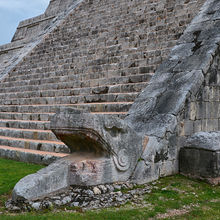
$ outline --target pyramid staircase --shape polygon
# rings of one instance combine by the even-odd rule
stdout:
[[[74,80],[74,76],[70,75],[46,74],[31,74],[27,75],[23,72],[14,72],[13,76],[7,77],[1,82],[0,95],[0,149],[20,150],[17,148],[32,150],[39,151],[40,153],[45,152],[61,153],[62,156],[69,153],[69,149],[63,143],[56,139],[55,135],[50,130],[50,118],[60,107],[70,107],[88,110],[95,114],[113,114],[123,118],[139,93],[147,84],[151,78],[151,74],[147,74],[128,76],[98,79],[83,81]],[[92,83],[94,86],[90,86]]]
[[[176,32],[169,35],[169,42],[160,36],[164,34],[151,20],[153,12],[161,19],[161,15],[157,13],[156,4],[161,5],[147,0],[139,1],[116,0],[104,1],[95,0],[93,1],[82,1],[71,14],[66,15],[55,29],[46,35],[40,43],[20,62],[0,81],[0,156],[2,157],[32,162],[48,164],[55,159],[69,154],[69,148],[58,140],[50,129],[50,119],[57,110],[64,107],[69,107],[87,110],[93,114],[112,114],[124,118],[138,94],[147,86],[156,68],[166,56],[192,17],[188,16],[184,24],[180,26]],[[174,10],[184,11],[177,5],[168,13],[179,14]],[[55,4],[57,0],[51,0],[51,5]],[[187,3],[183,3],[183,6],[187,9]],[[6,67],[0,61],[2,69]],[[153,34],[157,39],[153,39],[151,34]],[[73,0],[68,0],[70,5]],[[161,27],[159,19],[158,27]],[[53,11],[52,5],[49,10]],[[12,54],[10,58],[14,59]]]

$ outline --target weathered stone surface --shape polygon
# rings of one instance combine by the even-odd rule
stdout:
[[[40,208],[41,203],[37,202],[32,204],[32,208],[37,211],[41,209]]]
[[[203,90],[205,83],[209,89],[210,84],[219,85],[216,69],[219,69],[219,48],[219,21],[214,21],[209,11],[215,14],[217,10],[214,5],[218,5],[218,1],[207,1],[199,14],[187,28],[177,44],[172,50],[169,58],[160,65],[148,86],[143,90],[130,109],[128,114],[125,120],[135,131],[143,136],[148,134],[149,142],[134,173],[134,179],[138,179],[139,182],[149,181],[154,178],[178,172],[178,153],[182,143],[184,143],[187,136],[192,134],[195,130],[213,131],[219,129],[217,112],[218,106],[215,102],[209,103],[216,95],[206,94],[206,101],[203,101]],[[152,145],[156,149],[161,149],[162,152],[154,151],[148,146]],[[158,162],[157,161],[152,162],[153,158],[162,158],[165,160]]]
[[[93,190],[94,194],[97,195],[101,194],[101,191],[98,187],[94,187]]]
[[[95,194],[91,193],[94,187],[78,187],[74,186],[65,191],[66,192],[59,193],[55,196],[49,197],[43,199],[39,199],[33,202],[25,200],[26,201],[16,201],[8,200],[5,205],[9,211],[30,211],[34,209],[37,211],[47,209],[54,208],[58,208],[64,206],[79,207],[85,210],[104,208],[115,206],[119,206],[124,204],[129,201],[132,203],[139,204],[140,201],[142,201],[142,196],[147,193],[150,193],[153,188],[154,187],[147,184],[140,187],[138,185],[129,183],[120,183],[116,184],[100,185],[96,186],[97,190],[99,190],[99,194]],[[102,192],[103,187],[107,189]]]
[[[196,133],[189,138],[187,140],[185,147],[180,150],[180,172],[185,175],[200,179],[204,179],[210,183],[214,184],[218,184],[220,179],[220,166],[219,168],[220,160],[220,132],[200,132]]]
[[[96,177],[82,180],[81,184],[91,185],[119,181],[126,181],[131,175],[142,152],[142,138],[125,123],[117,117],[106,115],[93,115],[89,113],[75,113],[74,111],[66,109],[67,110],[62,111],[54,116],[51,121],[51,128],[55,135],[60,139],[70,148],[72,153],[76,152],[79,153],[93,153],[97,161],[94,161],[94,166],[97,166],[99,172]],[[75,178],[70,177],[72,185],[76,185]],[[75,168],[75,171],[79,176],[82,171]],[[69,175],[75,175],[73,172]],[[85,175],[93,175],[89,173]]]
[[[50,194],[58,191],[67,189],[69,186],[69,170],[68,163],[65,159],[61,159],[42,169],[36,173],[34,174],[29,175],[20,180],[13,189],[12,196],[13,201],[26,200],[34,200],[38,198],[44,197]]]
[[[220,131],[215,131],[217,132],[200,132],[196,133],[187,139],[186,145],[185,147],[200,149],[202,149],[212,151],[219,151],[220,149]]]
[[[178,169],[178,164],[174,164],[176,163],[177,152],[176,148],[177,142],[174,140],[169,140],[169,141],[158,137],[150,136],[148,139],[148,141],[144,151],[140,159],[137,164],[135,171],[132,176],[131,181],[140,184],[153,181],[160,177],[168,175],[172,175],[178,172],[177,167]],[[172,144],[174,144],[174,148],[173,150]],[[169,139],[173,139],[173,136],[172,138]]]

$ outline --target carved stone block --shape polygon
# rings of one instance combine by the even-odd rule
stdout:
[[[204,180],[212,184],[220,184],[220,132],[198,132],[192,136],[188,139],[185,147],[180,150],[180,172],[185,175],[195,178],[199,179]]]

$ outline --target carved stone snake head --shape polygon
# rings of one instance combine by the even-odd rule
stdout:
[[[135,133],[125,122],[118,117],[105,114],[93,114],[66,108],[68,109],[62,110],[53,117],[51,121],[51,129],[57,137],[62,141],[70,148],[71,154],[67,159],[70,163],[69,176],[70,185],[93,185],[117,182],[127,181],[132,174],[133,171],[142,152],[142,138]]]

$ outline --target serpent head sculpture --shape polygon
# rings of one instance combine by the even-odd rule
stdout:
[[[141,155],[145,141],[130,128],[124,121],[117,117],[111,115],[97,114],[93,114],[73,109],[62,109],[53,116],[51,120],[51,129],[57,137],[69,147],[71,154],[56,161],[34,174],[29,175],[25,177],[17,183],[13,191],[12,198],[14,201],[23,200],[35,200],[66,189],[70,186],[89,186],[110,183],[128,181],[134,170]]]
[[[94,185],[114,182],[119,181],[127,181],[131,175],[142,152],[142,138],[135,133],[129,126],[124,123],[124,121],[115,116],[102,114],[93,114],[72,109],[65,109],[67,110],[61,111],[54,116],[51,121],[51,128],[55,135],[69,147],[72,155],[69,157],[70,163],[70,185]]]

